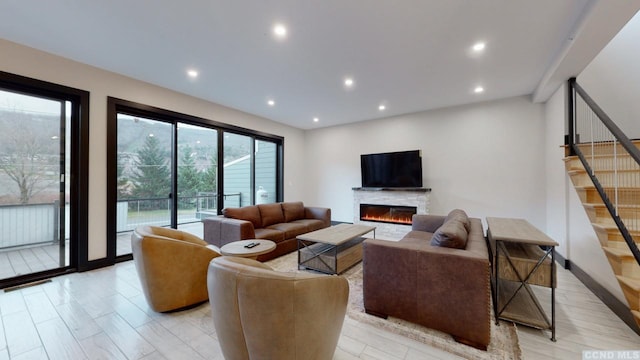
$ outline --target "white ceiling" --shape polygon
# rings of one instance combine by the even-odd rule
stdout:
[[[280,0],[47,0],[2,0],[0,4],[0,37],[15,42],[303,129],[310,129],[501,98],[531,94],[535,101],[543,101],[567,78],[578,74],[608,41],[640,7],[640,1],[609,2],[590,0]],[[276,21],[287,25],[288,33],[286,39],[276,39],[271,32]],[[480,55],[472,55],[469,48],[477,41],[486,41],[486,51]],[[196,68],[200,75],[195,81],[185,76],[188,68]],[[355,79],[355,87],[346,90],[343,81],[347,75]],[[472,91],[478,84],[487,89],[481,95]],[[267,99],[275,99],[275,107],[267,106]],[[382,112],[377,109],[382,102],[388,107]]]

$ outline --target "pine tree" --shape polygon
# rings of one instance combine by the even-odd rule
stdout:
[[[179,159],[178,168],[178,189],[179,205],[182,207],[195,203],[195,197],[202,186],[202,179],[195,165],[194,154],[193,150],[190,145],[185,145],[181,150],[182,155]]]
[[[136,158],[134,161],[134,166],[132,180],[135,186],[132,192],[135,198],[164,198],[168,197],[171,191],[171,172],[167,164],[169,156],[168,152],[161,147],[158,140],[152,136],[148,136],[142,148],[138,149]]]
[[[218,153],[214,152],[210,159],[209,165],[208,166],[202,175],[202,187],[201,191],[210,192],[216,192],[217,186],[217,154]]]

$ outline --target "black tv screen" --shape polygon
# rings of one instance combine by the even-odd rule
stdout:
[[[361,155],[361,167],[362,187],[383,188],[402,187],[400,188],[423,187],[422,172],[422,162],[419,150],[408,151],[372,154],[367,154]]]

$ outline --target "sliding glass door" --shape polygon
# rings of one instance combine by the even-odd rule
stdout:
[[[108,252],[113,259],[125,260],[131,257],[131,233],[137,226],[150,225],[178,228],[203,238],[203,219],[221,214],[222,208],[243,206],[259,203],[282,201],[282,138],[230,126],[208,120],[117,99],[108,98],[108,201]]]
[[[63,100],[23,94],[0,89],[0,280],[70,266],[69,252],[70,188],[67,181],[70,173],[70,140],[71,102]]]
[[[172,152],[173,124],[148,118],[121,113],[117,115],[118,136],[117,141],[117,206],[116,229],[124,236],[119,236],[116,245],[116,256],[131,254],[130,232],[140,225],[170,226],[172,214],[172,170],[173,159]]]
[[[177,212],[177,224],[179,229],[193,233],[202,237],[202,225],[200,221],[207,217],[218,215],[217,197],[218,171],[218,130],[182,123],[178,123],[177,150],[177,189],[178,193]]]

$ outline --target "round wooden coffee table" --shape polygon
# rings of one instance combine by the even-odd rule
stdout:
[[[258,255],[264,254],[272,251],[277,247],[273,241],[260,239],[249,239],[229,243],[221,247],[220,251],[222,255],[229,256],[243,257],[256,259]],[[256,246],[248,247],[251,244],[257,244]]]

